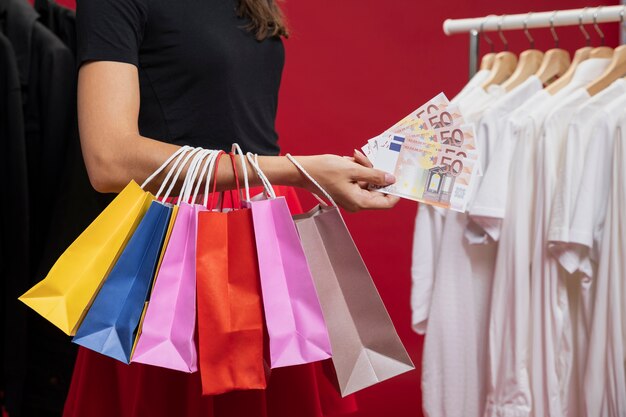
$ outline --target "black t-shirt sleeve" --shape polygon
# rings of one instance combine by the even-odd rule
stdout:
[[[113,61],[129,63],[138,66],[139,62],[139,49],[143,36],[147,15],[147,6],[144,0],[78,0],[76,12],[77,28],[77,66],[87,61],[95,60],[100,61]]]

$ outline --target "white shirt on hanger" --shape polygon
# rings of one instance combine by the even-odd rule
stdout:
[[[470,80],[462,89],[451,101],[453,103],[457,102],[465,97],[471,91],[476,88],[480,88],[483,82],[487,79],[491,72],[491,70],[484,69],[476,72]]]
[[[508,167],[510,163],[510,155],[514,141],[512,137],[516,133],[509,131],[511,127],[507,126],[508,116],[514,114],[516,109],[522,105],[543,87],[541,80],[533,75],[492,106],[484,115],[478,129],[486,129],[485,134],[495,138],[480,156],[489,162],[489,165],[483,169],[485,173],[480,182],[474,200],[470,206],[469,211],[470,218],[485,230],[497,242],[499,227],[492,228],[492,220],[498,213],[494,212],[491,208],[498,205],[495,201],[506,198],[506,187],[498,187],[508,179]],[[482,238],[477,236],[472,237],[468,235],[469,239],[481,244]]]
[[[484,276],[491,277],[491,271],[482,269],[492,263],[487,261],[495,255],[495,245],[470,245],[463,241],[463,233],[467,225],[467,215],[450,211],[446,213],[441,237],[440,250],[432,283],[432,295],[423,354],[422,385],[423,407],[426,415],[433,417],[457,416],[478,417],[482,414],[484,395],[484,383],[483,379],[485,362],[482,358],[485,352],[478,343],[486,331],[485,326],[478,328],[476,302],[474,295]],[[467,123],[476,122],[487,107],[503,94],[503,88],[495,87],[488,93],[478,87],[458,103]],[[417,239],[429,238],[416,228]]]
[[[509,155],[510,171],[506,164],[492,165],[486,174],[493,176],[498,176],[497,167],[503,170],[498,175],[506,176],[493,191],[508,199],[507,203],[501,203],[502,223],[483,222],[487,229],[492,237],[496,236],[500,238],[494,273],[489,326],[489,387],[487,396],[485,416],[528,416],[531,408],[528,365],[528,358],[529,272],[530,263],[532,211],[534,200],[532,172],[537,141],[544,117],[560,98],[549,95],[545,90],[541,90],[528,100],[510,116],[508,124],[500,157],[506,158],[506,147],[512,147]],[[505,205],[507,216],[503,217]]]
[[[592,230],[586,232],[578,230],[585,228],[587,219],[592,222],[598,217],[594,215],[593,201],[585,197],[577,205],[577,200],[583,179],[590,180],[598,173],[602,172],[601,166],[596,166],[590,171],[586,171],[582,168],[590,152],[598,151],[598,141],[603,146],[603,140],[596,138],[597,134],[592,134],[594,126],[599,122],[605,122],[600,125],[606,125],[607,119],[611,117],[604,109],[613,101],[626,94],[626,80],[619,79],[576,110],[568,131],[564,154],[558,175],[559,179],[559,186],[556,190],[550,221],[548,240],[550,249],[561,264],[571,274],[581,267],[581,248],[571,244],[578,244],[591,248],[593,244]],[[577,222],[583,222],[582,226],[574,223],[574,211],[578,211]],[[589,279],[594,273],[590,270],[584,271]],[[587,189],[586,193],[594,191]]]
[[[447,210],[420,203],[415,223],[412,256],[412,266],[411,271],[412,281],[411,292],[412,328],[419,334],[424,334],[426,330],[428,317],[430,309],[437,259],[444,220]],[[458,104],[467,123],[480,116],[488,105],[502,96],[505,92],[500,86],[496,85],[490,87],[488,92],[483,89],[480,82],[476,82],[461,98],[454,97],[453,102]]]
[[[484,410],[487,364],[487,324],[493,268],[496,248],[494,244],[471,245],[462,238],[469,223],[466,213],[448,212],[445,219],[434,283],[424,351],[424,363],[422,373],[422,388],[424,399],[424,409],[429,416],[481,416]],[[480,92],[466,96],[460,103],[462,115],[470,122],[488,106],[490,111],[497,108],[497,114],[505,116],[533,94],[534,83],[530,80],[497,100],[493,97],[503,96],[504,91],[500,86],[490,89],[491,100],[481,100],[475,96],[485,94]],[[491,124],[481,126],[477,133],[477,144],[479,149],[493,149],[492,141],[498,138],[497,125],[500,121],[496,118],[489,118]],[[483,159],[485,165],[490,161]]]
[[[591,97],[584,88],[580,88],[559,103],[546,118],[543,133],[539,142],[536,171],[535,233],[531,272],[531,300],[541,300],[540,305],[533,305],[532,330],[533,349],[531,357],[533,370],[531,387],[533,396],[533,412],[535,416],[565,417],[570,415],[568,411],[569,400],[568,396],[573,354],[571,327],[565,277],[557,261],[548,251],[547,240],[552,203],[560,178],[558,178],[559,165],[567,136],[567,128],[576,109]]]
[[[579,268],[581,254],[583,247],[577,243],[569,231],[575,225],[571,222],[575,209],[588,208],[583,216],[594,220],[593,204],[577,207],[576,203],[584,173],[583,166],[591,148],[599,149],[593,143],[600,142],[600,147],[604,141],[591,133],[597,120],[606,117],[601,110],[614,100],[626,93],[626,81],[620,80],[605,89],[579,107],[574,114],[569,126],[557,176],[559,183],[554,196],[547,240],[549,250],[570,275]],[[569,394],[570,403],[568,407],[571,417],[576,417],[582,409],[582,377],[586,360],[592,305],[591,282],[592,270],[585,273],[566,276],[565,283],[568,287],[570,320],[572,325],[573,353],[573,366],[571,372]],[[601,166],[595,166],[584,176],[591,177],[602,170]],[[609,162],[605,160],[603,165],[608,166]]]
[[[435,270],[445,215],[447,210],[425,204],[419,204],[415,221],[413,242],[411,275],[412,279],[411,292],[412,328],[417,334],[425,334],[430,307]],[[499,96],[502,92],[492,89],[492,94],[486,94],[481,85],[490,74],[490,70],[479,70],[456,96],[450,102],[458,105],[467,95],[471,94],[480,102],[493,99],[494,96]],[[482,90],[472,93],[474,89]]]
[[[626,417],[626,377],[624,367],[624,341],[622,337],[622,322],[625,318],[621,307],[626,301],[622,290],[626,273],[624,253],[620,253],[620,245],[625,245],[624,206],[626,199],[624,188],[625,177],[623,167],[626,154],[621,129],[617,129],[619,118],[626,107],[626,96],[622,95],[604,108],[594,125],[592,136],[593,145],[589,146],[584,169],[585,175],[581,185],[571,229],[572,235],[582,238],[578,241],[587,251],[583,255],[581,264],[599,261],[597,272],[594,276],[594,300],[584,370],[581,374],[582,384],[580,392],[583,402],[583,417]],[[603,208],[606,208],[606,218],[603,222]],[[576,216],[584,211],[588,216]],[[626,128],[625,118],[623,127]]]
[[[427,204],[419,204],[415,223],[412,252],[412,261],[411,272],[412,280],[411,293],[412,327],[415,332],[423,335],[426,331],[431,302],[435,270],[439,253],[444,220],[443,214],[432,206]]]

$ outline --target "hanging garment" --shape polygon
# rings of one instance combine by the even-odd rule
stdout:
[[[411,290],[412,327],[415,332],[422,335],[426,333],[431,303],[434,282],[443,229],[445,218],[441,210],[432,205],[424,204],[419,204],[415,221],[415,228],[413,240],[411,274],[412,279]]]
[[[27,212],[22,213],[28,220],[29,258],[30,268],[27,279],[18,281],[19,276],[10,276],[14,281],[10,284],[16,293],[25,291],[39,278],[36,274],[51,223],[50,208],[55,205],[56,195],[60,187],[60,177],[66,154],[72,114],[75,110],[74,63],[71,51],[53,34],[38,21],[38,14],[27,2],[20,0],[5,0],[0,3],[0,13],[6,18],[1,31],[12,44],[16,58],[22,94],[28,182],[28,199],[39,204],[30,204]],[[2,329],[3,333],[12,335],[10,342],[17,355],[10,357],[6,366],[13,369],[15,378],[7,380],[7,409],[11,415],[27,415],[40,414],[41,410],[58,410],[62,408],[72,367],[74,349],[67,342],[65,337],[42,321],[29,317],[24,306],[9,309],[6,319],[7,328]],[[7,294],[14,301],[15,296]]]
[[[411,306],[412,316],[411,321],[413,330],[420,335],[425,334],[430,307],[434,277],[445,216],[447,211],[438,207],[426,204],[419,204],[415,220],[412,253],[411,280]],[[474,76],[452,100],[451,104],[458,104],[462,99],[476,89],[482,89],[481,83],[490,75],[490,70],[480,70]]]
[[[498,213],[492,212],[491,208],[494,204],[490,200],[503,198],[498,187],[503,174],[506,179],[506,174],[501,166],[506,163],[506,156],[510,149],[508,145],[509,141],[504,138],[506,130],[506,121],[511,112],[526,102],[529,98],[542,89],[541,79],[533,75],[526,80],[493,105],[483,116],[478,129],[485,129],[484,136],[492,138],[481,153],[481,159],[488,162],[484,169],[485,174],[477,184],[477,190],[469,209],[470,218],[487,233],[479,233],[483,236],[472,236],[469,230],[468,238],[480,243],[489,235],[493,240],[498,241],[497,231],[499,226],[497,222],[492,226],[491,220],[497,217]]]
[[[431,303],[428,319],[427,336],[424,345],[422,379],[423,407],[428,416],[480,416],[482,406],[480,398],[482,388],[480,374],[484,364],[479,362],[478,342],[483,329],[476,329],[476,309],[474,296],[478,291],[473,286],[482,287],[481,276],[490,276],[490,271],[484,269],[490,265],[489,260],[495,256],[495,246],[480,246],[470,245],[462,239],[467,223],[467,216],[463,213],[447,212],[439,246],[447,249],[440,252],[435,269]],[[505,93],[496,85],[489,94],[479,87],[459,103],[466,122],[476,122],[488,106]],[[479,135],[478,140],[479,146],[484,146]]]
[[[483,69],[476,72],[470,80],[462,89],[451,101],[451,103],[455,103],[461,100],[475,89],[478,88],[482,88],[482,84],[488,77],[492,70]]]
[[[625,316],[621,307],[626,300],[622,291],[626,272],[623,255],[619,251],[624,239],[623,214],[624,201],[623,185],[626,178],[623,163],[626,149],[622,137],[622,129],[617,129],[619,118],[626,106],[626,96],[622,95],[601,110],[603,117],[598,117],[592,131],[592,143],[585,159],[584,171],[585,175],[582,181],[571,226],[571,233],[580,237],[581,252],[580,265],[598,263],[597,272],[593,275],[594,299],[588,338],[588,347],[584,369],[580,376],[582,380],[579,393],[582,397],[582,416],[615,417],[626,415],[626,378],[624,366],[624,344],[622,328]]]
[[[29,281],[28,212],[29,208],[26,154],[22,107],[22,96],[16,59],[12,45],[6,37],[0,33],[0,66],[3,70],[0,80],[0,158],[1,174],[5,181],[5,193],[12,201],[0,205],[0,277],[2,277],[0,287],[0,330],[3,335],[13,335],[25,326],[26,314],[15,315],[21,308],[17,299],[23,285]],[[3,337],[0,346],[0,390],[4,391],[8,409],[16,410],[20,401],[22,385],[24,381],[23,362],[27,360],[23,350],[24,344],[12,337]]]
[[[537,336],[533,335],[533,342],[541,345],[541,356],[535,358],[533,350],[532,360],[536,361],[537,369],[542,369],[543,373],[534,375],[532,387],[533,399],[533,415],[539,416],[546,415],[558,417],[567,415],[568,402],[567,393],[572,370],[573,350],[569,307],[566,289],[566,277],[558,262],[549,252],[546,239],[548,231],[553,198],[557,187],[560,156],[564,148],[564,143],[567,138],[567,128],[576,108],[590,98],[586,89],[581,88],[571,94],[557,105],[546,118],[542,135],[538,145],[536,173],[537,182],[536,186],[537,200],[535,210],[535,239],[532,262],[531,277],[533,296],[542,301],[538,316],[533,318],[533,324],[539,327]]]
[[[626,81],[619,80],[589,100],[577,109],[569,125],[558,174],[559,182],[554,198],[547,239],[549,250],[567,272],[565,283],[568,289],[570,318],[572,324],[573,352],[573,365],[568,390],[569,416],[576,417],[582,408],[581,382],[588,343],[592,297],[592,281],[593,271],[589,270],[571,276],[576,271],[581,249],[575,235],[570,234],[571,221],[584,172],[582,169],[589,147],[593,147],[596,138],[591,136],[592,127],[598,118],[604,117],[600,110],[613,100],[626,93]],[[585,216],[593,219],[593,212],[589,212]],[[595,171],[601,171],[596,166]]]
[[[67,8],[56,3],[52,0],[35,0],[34,5],[35,9],[40,16],[40,22],[45,26],[53,33],[69,48],[74,56],[76,53],[77,40],[76,35],[76,23],[75,12]]]

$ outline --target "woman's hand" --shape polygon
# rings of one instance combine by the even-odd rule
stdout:
[[[334,155],[325,155],[303,156],[296,158],[316,181],[330,194],[337,204],[349,211],[355,212],[364,209],[388,209],[394,207],[400,198],[393,196],[374,191],[368,190],[367,184],[382,186],[392,185],[395,181],[394,175],[372,168],[367,158],[355,154],[355,158],[347,158]],[[302,175],[300,186],[312,192],[319,194],[318,188]]]

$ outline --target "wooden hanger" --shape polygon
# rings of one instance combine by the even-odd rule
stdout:
[[[522,83],[532,75],[536,73],[542,64],[544,53],[535,49],[531,49],[522,52],[518,63],[513,73],[506,81],[501,84],[505,91],[510,91],[514,88]]]
[[[600,46],[600,47],[593,48],[590,53],[590,58],[611,58],[613,55],[614,51],[612,48],[604,46]]]
[[[501,84],[512,75],[517,65],[517,57],[513,53],[508,51],[508,42],[504,36],[501,29],[504,15],[502,15],[498,24],[498,34],[504,46],[504,51],[497,53],[495,59],[491,72],[485,81],[482,85],[483,89],[487,90],[489,86]]]
[[[504,51],[496,54],[495,60],[491,72],[488,77],[482,85],[485,90],[492,85],[497,85],[501,84],[513,74],[517,64],[517,57],[512,53],[508,51]]]
[[[615,48],[612,59],[605,71],[599,78],[595,80],[589,85],[586,88],[590,96],[593,96],[607,87],[614,81],[626,75],[626,45],[622,45],[616,48]]]
[[[479,34],[486,41],[490,48],[490,52],[484,55],[481,61],[480,70],[491,70],[495,62],[496,54],[494,51],[494,44],[490,37],[483,31],[484,25],[486,21],[485,19],[480,25]]]
[[[558,79],[545,88],[545,89],[550,95],[554,95],[564,87],[569,84],[573,77],[580,63],[590,58],[590,54],[593,48],[587,46],[577,50],[575,53],[571,63],[564,74]]]
[[[496,55],[496,53],[492,52],[485,54],[481,60],[480,69],[481,70],[488,70],[492,69],[493,66],[495,61]]]
[[[596,7],[593,17],[593,26],[600,38],[600,42],[601,46],[593,49],[590,56],[592,58],[611,58],[614,52],[613,48],[605,46],[605,38],[604,34],[598,25],[597,20],[598,13],[602,6]],[[623,23],[623,9],[620,16]]]
[[[530,44],[530,49],[521,53],[519,61],[513,73],[502,85],[506,92],[511,91],[511,90],[522,83],[538,71],[542,63],[544,55],[541,51],[535,49],[535,43],[533,38],[527,28],[527,23],[532,13],[531,11],[527,16],[524,22],[523,30]]]
[[[554,81],[556,77],[560,77],[564,75],[570,66],[571,63],[569,54],[567,51],[560,48],[553,48],[545,52],[541,65],[535,75],[539,78],[543,85],[547,85]]]

